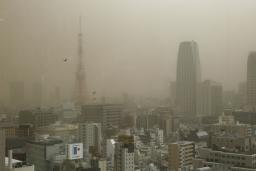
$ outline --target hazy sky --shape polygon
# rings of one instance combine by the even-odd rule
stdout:
[[[58,85],[68,98],[73,92],[74,79],[77,55],[77,43],[78,21],[79,15],[83,16],[84,46],[86,60],[88,91],[96,90],[101,95],[110,95],[117,96],[124,92],[141,95],[167,96],[169,82],[176,80],[176,66],[178,46],[180,41],[193,40],[198,42],[199,46],[202,74],[203,78],[217,81],[223,83],[225,89],[233,89],[237,87],[237,83],[246,79],[246,63],[248,52],[256,49],[256,0],[250,0],[0,0],[0,82],[3,89],[7,87],[7,81],[20,80],[26,81],[27,86],[36,81],[42,80],[47,90],[51,91]],[[68,63],[62,63],[65,57],[71,58]]]

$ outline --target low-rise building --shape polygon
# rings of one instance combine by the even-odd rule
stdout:
[[[35,171],[34,166],[34,165],[23,161],[17,160],[12,158],[12,150],[9,151],[9,156],[7,157],[5,157],[5,165],[6,169],[4,170],[9,171]]]
[[[219,151],[213,150],[209,148],[202,148],[198,150],[199,157],[197,158],[202,159],[203,159],[203,162],[202,162],[204,166],[208,166],[216,169],[217,168],[221,168],[220,171],[223,170],[223,171],[227,169],[228,168],[230,168],[231,171],[244,171],[255,170],[256,168],[256,162],[255,164],[256,158],[256,154],[252,154],[238,153],[231,152]]]
[[[249,154],[253,154],[256,153],[256,142],[255,137],[239,137],[231,135],[223,134],[225,135],[219,135],[211,136],[209,139],[208,147],[214,150],[220,150],[234,152],[240,152]]]
[[[67,158],[66,146],[67,145],[63,144],[63,141],[59,139],[48,137],[47,138],[43,138],[38,140],[32,141],[28,141],[26,144],[26,149],[27,155],[26,162],[34,164],[35,168],[35,171],[45,171],[52,170],[54,167],[54,162],[58,155],[62,155],[64,160],[66,158]]]
[[[251,136],[252,134],[252,129],[251,125],[247,124],[242,124],[238,122],[236,124],[233,117],[228,115],[229,116],[223,115],[219,117],[219,123],[216,124],[212,124],[210,127],[210,131],[211,133],[216,135],[219,134],[224,134],[222,133],[234,135],[238,136],[243,137]]]
[[[42,127],[37,128],[35,132],[37,136],[38,135],[45,135],[47,134],[51,136],[56,136],[61,137],[62,140],[66,143],[73,143],[73,141],[77,138],[78,130],[78,125],[76,124],[66,124],[58,123],[57,121],[57,123],[50,125]]]

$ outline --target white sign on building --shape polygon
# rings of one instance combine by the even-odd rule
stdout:
[[[68,159],[73,160],[78,159],[82,159],[83,157],[83,144],[81,143],[76,143],[74,144],[68,144]]]

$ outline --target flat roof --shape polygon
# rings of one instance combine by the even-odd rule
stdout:
[[[14,159],[12,159],[12,164],[15,164],[22,163],[22,161]],[[5,166],[8,166],[9,162],[9,158],[7,157],[5,157]]]

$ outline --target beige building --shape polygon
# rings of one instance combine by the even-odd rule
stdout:
[[[103,159],[100,159],[99,161],[99,165],[100,171],[107,171],[107,161]]]
[[[9,122],[4,122],[0,123],[0,128],[2,128],[5,132],[5,136],[8,137],[12,137],[16,136],[16,131],[18,128],[18,124],[13,123]]]
[[[192,167],[192,162],[194,158],[195,154],[195,146],[193,142],[183,141],[178,142],[169,144],[168,148],[169,160],[169,167],[170,171],[180,171],[181,169],[188,168]]]

